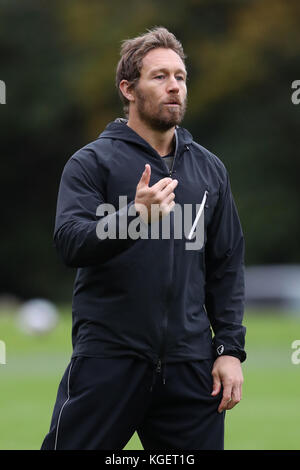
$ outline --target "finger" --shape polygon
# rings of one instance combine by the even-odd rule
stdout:
[[[144,186],[149,186],[150,179],[151,175],[151,166],[148,164],[146,164],[145,167],[144,172],[143,172],[140,180],[138,184],[139,187]]]
[[[221,390],[221,381],[218,379],[220,378],[214,377],[213,382],[213,389],[211,395],[211,396],[215,396],[219,394]]]
[[[165,202],[160,205],[159,208],[160,213],[164,216],[169,214],[175,205],[175,202],[173,200],[169,200],[171,201],[167,203]],[[175,195],[174,196],[175,198]]]
[[[227,408],[225,409],[229,410],[231,409],[237,404],[241,401],[241,386],[239,385],[232,387],[232,396],[230,401],[227,405]]]
[[[175,203],[176,202],[172,201],[168,204],[164,204],[159,206],[159,217],[164,217],[170,213],[175,205]]]
[[[167,206],[175,199],[175,194],[176,193],[172,192],[166,197],[165,197],[161,204],[163,204]]]
[[[171,180],[171,182],[163,188],[163,189],[160,194],[160,198],[161,196],[164,200],[170,193],[172,193],[178,184],[178,180],[174,179],[176,180]]]
[[[223,394],[221,402],[219,406],[218,410],[220,413],[226,409],[232,397],[232,386],[230,385],[225,385],[223,390]]]
[[[170,213],[171,211],[174,207],[175,206],[175,202],[173,200],[169,205],[169,209]]]
[[[167,177],[160,180],[151,187],[152,190],[155,191],[161,191],[169,184],[173,181],[171,178]]]

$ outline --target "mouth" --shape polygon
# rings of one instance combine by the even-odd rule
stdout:
[[[180,106],[180,103],[175,101],[171,101],[163,104],[167,105],[165,106]]]

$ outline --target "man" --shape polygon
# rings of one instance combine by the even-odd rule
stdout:
[[[194,141],[190,133],[179,125],[184,115],[187,97],[185,57],[180,42],[166,28],[155,28],[141,36],[124,42],[117,70],[117,83],[127,119],[119,119],[109,124],[96,140],[74,154],[64,168],[59,192],[54,242],[66,265],[77,268],[73,299],[73,354],[59,387],[50,430],[43,443],[42,449],[122,449],[136,430],[145,449],[224,449],[224,414],[240,401],[243,377],[240,363],[246,359],[244,348],[245,329],[242,325],[244,294],[243,258],[244,254],[243,234],[231,192],[227,171],[219,159]],[[203,242],[187,249],[187,236],[176,237],[175,207],[191,208],[194,224],[203,227]],[[169,222],[169,236],[156,236],[165,221]],[[128,227],[138,220],[140,236],[133,236]],[[121,196],[126,203],[118,207]]]

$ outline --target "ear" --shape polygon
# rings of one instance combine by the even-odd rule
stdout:
[[[119,86],[120,90],[123,95],[129,102],[133,102],[135,99],[134,93],[133,90],[132,83],[124,79],[120,82]]]

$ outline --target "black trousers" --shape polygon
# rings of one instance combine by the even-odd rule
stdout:
[[[205,360],[167,364],[164,374],[159,373],[147,362],[133,357],[111,358],[76,357],[69,364],[60,383],[49,432],[44,439],[41,449],[46,450],[62,449],[67,450],[87,449],[122,450],[136,430],[145,450],[181,450],[224,449],[224,421],[225,413],[218,413],[217,409],[222,396],[211,397],[212,387],[212,378],[211,373],[213,360]],[[165,376],[165,384],[161,378]]]

